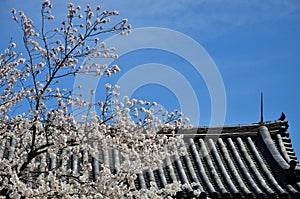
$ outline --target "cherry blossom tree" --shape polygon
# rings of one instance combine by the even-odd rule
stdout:
[[[95,63],[84,64],[84,59],[105,58],[118,58],[113,47],[106,47],[98,37],[107,33],[121,34],[125,36],[130,33],[131,27],[126,19],[120,20],[118,11],[108,11],[98,6],[94,8],[88,5],[84,8],[68,3],[66,19],[61,21],[59,27],[51,28],[56,20],[51,12],[53,7],[50,1],[46,0],[41,4],[41,26],[34,25],[33,21],[21,11],[11,10],[12,17],[21,29],[24,53],[17,52],[16,44],[11,42],[0,56],[0,145],[0,196],[4,198],[92,198],[159,197],[172,196],[183,187],[175,182],[162,189],[153,186],[148,190],[137,190],[131,187],[139,172],[150,167],[154,168],[163,164],[162,160],[171,156],[173,149],[178,148],[180,138],[174,133],[177,128],[184,128],[188,122],[178,110],[169,114],[162,110],[155,110],[156,103],[133,99],[126,97],[119,101],[118,85],[105,84],[106,95],[104,101],[99,101],[94,104],[75,95],[73,88],[65,88],[63,82],[83,73],[89,75],[108,77],[121,71],[117,65],[108,66]],[[105,150],[117,149],[123,158],[117,167],[113,170],[99,159],[99,147]],[[81,116],[84,122],[75,120],[71,110],[75,107],[94,107],[97,111]],[[88,175],[96,164],[99,168],[94,176]],[[20,106],[24,107],[21,114],[16,113]],[[99,161],[89,161],[90,156]],[[67,165],[71,158],[74,165]],[[90,94],[94,95],[95,91],[91,89]],[[158,133],[165,131],[169,134]]]

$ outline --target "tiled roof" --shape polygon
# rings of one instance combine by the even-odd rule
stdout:
[[[231,126],[220,128],[195,128],[176,132],[184,135],[182,141],[184,148],[185,156],[176,152],[172,158],[164,160],[164,164],[157,165],[157,169],[152,170],[148,169],[139,173],[135,183],[131,185],[137,189],[146,189],[150,188],[150,182],[159,188],[165,187],[169,183],[178,182],[197,185],[192,187],[188,186],[185,190],[177,194],[177,198],[193,198],[199,189],[200,193],[199,198],[300,198],[300,166],[295,154],[287,130],[289,125],[286,121],[271,122],[256,124],[237,126]],[[105,164],[109,165],[112,170],[118,170],[120,163],[124,158],[116,149],[102,151],[96,143],[92,146],[99,149],[99,156],[97,159]],[[96,179],[99,171],[99,161],[95,161],[95,158],[84,152],[82,158],[92,163],[92,172],[88,173],[91,179]],[[7,144],[5,140],[0,143],[0,162],[2,158],[10,158],[13,150],[14,143]],[[73,159],[64,160],[60,163],[78,172],[80,159],[73,155]],[[45,155],[38,160],[48,162],[49,167],[55,167],[56,161]]]
[[[166,181],[160,179],[167,179],[167,184],[177,179],[183,183],[190,183],[194,182],[198,185],[195,187],[201,191],[200,197],[223,198],[300,198],[300,166],[295,154],[287,131],[288,127],[288,123],[284,121],[275,121],[275,122],[218,128],[199,128],[178,132],[184,134],[185,148],[187,152],[187,156],[176,157],[169,170],[163,169],[163,172],[159,172],[156,181]],[[188,198],[195,196],[192,188],[188,188],[177,196]],[[143,178],[147,179],[147,173],[143,173]]]

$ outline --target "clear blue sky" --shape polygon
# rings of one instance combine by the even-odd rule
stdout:
[[[250,1],[238,0],[161,0],[157,1],[143,0],[133,0],[129,1],[119,0],[104,0],[99,2],[103,7],[112,10],[119,10],[122,18],[128,18],[133,28],[152,27],[161,27],[176,30],[194,39],[204,47],[216,64],[223,78],[227,99],[226,125],[255,123],[259,121],[260,115],[260,92],[264,91],[264,104],[265,120],[276,120],[282,111],[286,114],[290,125],[289,129],[296,153],[300,156],[300,97],[299,88],[300,80],[299,76],[300,68],[300,2],[296,0],[267,0],[263,1],[255,0]],[[210,101],[206,86],[201,77],[193,76],[193,69],[181,70],[189,64],[175,56],[164,52],[148,50],[132,53],[118,61],[123,73],[129,70],[133,66],[154,62],[164,64],[175,68],[188,77],[191,84],[196,91],[201,111],[200,125],[208,125],[210,117]],[[3,0],[0,7],[1,49],[6,47],[11,37],[18,42],[20,38],[20,33],[11,20],[10,9],[24,10],[34,21],[38,21],[39,9],[39,1],[19,0]],[[135,94],[136,97],[157,101],[168,109],[176,108],[178,104],[175,94],[166,88],[155,85],[142,86]],[[68,1],[52,1],[57,18],[63,15],[63,9]],[[87,3],[95,5],[95,1],[83,1],[73,1],[83,6]]]

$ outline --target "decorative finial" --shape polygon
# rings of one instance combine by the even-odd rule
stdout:
[[[261,92],[261,114],[260,123],[263,123],[264,119],[263,118],[263,92]]]
[[[283,121],[287,118],[286,117],[284,113],[282,111],[280,118],[277,120]]]

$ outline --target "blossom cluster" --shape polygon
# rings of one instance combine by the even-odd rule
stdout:
[[[155,169],[158,165],[162,165],[165,158],[171,157],[180,145],[180,137],[176,135],[175,131],[188,125],[188,119],[184,119],[182,113],[178,110],[169,113],[161,109],[155,109],[157,103],[128,98],[124,96],[121,100],[118,92],[119,86],[105,84],[106,95],[105,99],[94,104],[72,94],[74,90],[63,87],[63,80],[81,74],[109,77],[121,70],[117,65],[101,65],[91,62],[95,58],[106,58],[117,59],[116,49],[100,42],[99,36],[106,33],[117,33],[123,35],[129,34],[131,27],[125,18],[112,25],[113,19],[119,16],[119,12],[105,10],[100,6],[93,8],[88,4],[84,9],[69,2],[67,9],[67,14],[58,27],[49,29],[48,24],[57,20],[52,14],[53,6],[49,0],[45,0],[41,6],[42,27],[38,29],[28,17],[21,11],[11,10],[13,20],[18,24],[22,31],[25,53],[16,53],[16,44],[11,42],[0,56],[0,196],[8,198],[107,198],[122,198],[126,197],[151,198],[172,196],[186,186],[176,182],[158,190],[154,183],[150,190],[137,190],[132,187],[138,173],[150,168]],[[94,106],[97,111],[82,116],[83,122],[76,121],[71,110],[75,107],[85,107],[89,109]],[[108,156],[109,150],[119,154],[120,159],[116,160],[113,170],[109,164]],[[22,106],[22,112],[17,114],[18,106]],[[171,134],[161,134],[157,132],[171,132]],[[90,90],[90,94],[95,95],[95,90]],[[83,62],[84,58],[88,58],[88,62]]]

